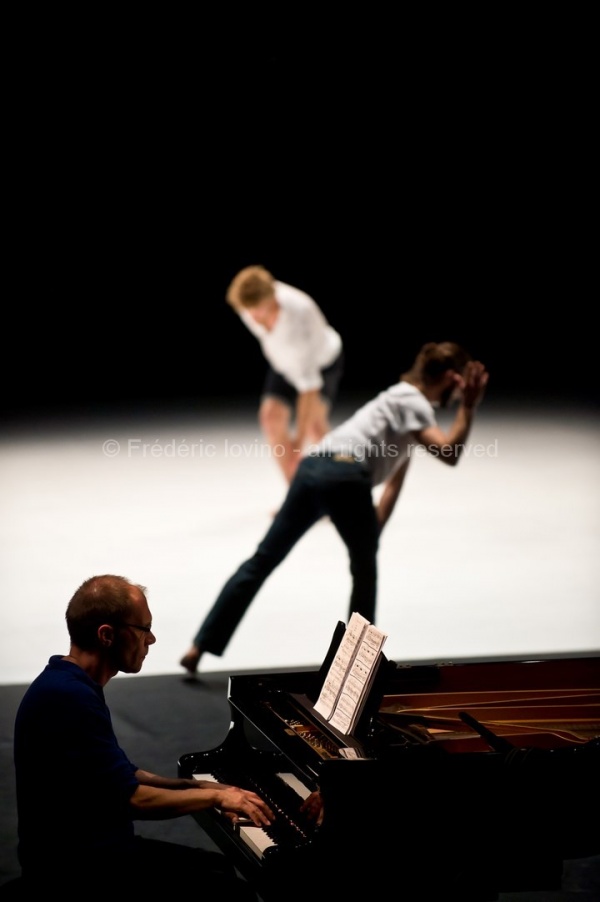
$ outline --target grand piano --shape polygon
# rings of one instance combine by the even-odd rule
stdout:
[[[401,900],[455,899],[464,902],[490,902],[503,893],[560,889],[564,861],[600,856],[600,834],[597,823],[600,806],[600,656],[428,664],[398,664],[383,658],[363,713],[351,736],[336,731],[314,708],[345,626],[339,623],[321,669],[277,673],[236,675],[229,678],[230,729],[219,747],[182,754],[177,764],[179,776],[213,779],[253,789],[269,802],[278,815],[272,827],[236,826],[212,809],[193,817],[254,886],[264,902],[276,902],[303,891],[312,900],[383,895],[391,884]],[[303,799],[318,788],[323,801],[323,816],[319,826],[300,812]]]

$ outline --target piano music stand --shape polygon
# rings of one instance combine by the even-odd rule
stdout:
[[[295,696],[297,701],[307,709],[311,716],[349,746],[353,747],[362,752],[362,748],[372,734],[374,718],[379,710],[390,672],[396,669],[396,665],[381,654],[377,663],[374,679],[362,711],[353,731],[347,734],[342,733],[334,727],[313,708],[318,698],[345,632],[347,626],[340,620],[335,628],[328,650],[319,671],[314,690],[310,697],[306,696]]]

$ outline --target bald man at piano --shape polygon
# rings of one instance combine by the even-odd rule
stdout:
[[[18,820],[18,853],[24,885],[40,893],[80,886],[111,897],[117,887],[119,893],[152,894],[175,874],[183,886],[196,886],[202,901],[227,899],[256,902],[256,894],[222,854],[140,836],[134,832],[134,821],[171,819],[214,807],[234,823],[243,822],[263,827],[272,823],[276,814],[257,793],[237,786],[185,778],[170,778],[153,774],[132,763],[119,745],[104,696],[104,686],[118,673],[139,673],[155,639],[145,588],[117,575],[104,575],[88,578],[75,592],[65,611],[70,647],[68,654],[53,656],[24,694],[15,719],[14,742]],[[43,772],[39,768],[43,751]]]

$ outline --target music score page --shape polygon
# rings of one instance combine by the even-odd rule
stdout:
[[[377,669],[383,645],[388,636],[359,614],[354,612],[351,617],[323,685],[320,695],[314,707],[317,712],[331,723],[337,730],[346,735],[352,732],[362,712]]]

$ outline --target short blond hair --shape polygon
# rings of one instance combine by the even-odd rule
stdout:
[[[246,308],[255,306],[263,300],[274,295],[274,277],[266,268],[260,265],[253,265],[245,268],[238,272],[227,289],[226,300],[233,308]]]

